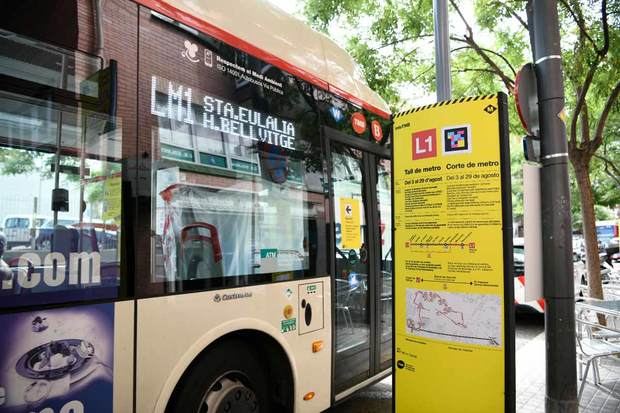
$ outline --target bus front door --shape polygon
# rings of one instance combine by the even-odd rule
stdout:
[[[392,354],[392,318],[391,198],[390,185],[391,163],[384,148],[375,149],[371,145],[356,146],[352,138],[331,130],[328,135],[329,139],[333,228],[333,247],[332,263],[333,285],[334,379],[334,397],[337,401],[376,377],[391,366]]]

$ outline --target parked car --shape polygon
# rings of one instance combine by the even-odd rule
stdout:
[[[620,257],[620,237],[612,237],[606,242],[605,249],[608,259],[608,263],[617,262]]]
[[[51,250],[51,242],[54,230],[54,221],[51,219],[45,222],[39,229],[38,234],[35,241],[35,245],[36,249],[45,250]],[[57,221],[57,225],[68,226],[74,223],[76,221],[72,219],[60,219]]]
[[[575,272],[579,279],[579,285],[584,287],[588,285],[587,268],[585,255],[579,255],[577,259],[574,263],[575,268]],[[603,284],[611,282],[610,281],[613,268],[608,262],[606,253],[602,252],[603,253],[599,253],[600,264],[600,268],[601,280]],[[577,274],[577,268],[579,268],[579,274]]]
[[[2,230],[6,237],[7,241],[6,250],[10,249],[16,246],[29,246],[38,228],[42,226],[47,219],[47,217],[34,217],[31,215],[7,215],[4,220]]]
[[[98,250],[102,251],[105,249],[117,249],[117,233],[118,227],[113,224],[105,224],[102,222],[90,222],[75,223],[70,226],[82,232],[83,235],[90,235],[94,230],[96,237]]]
[[[117,226],[112,224],[105,224],[101,222],[84,222],[80,223],[73,219],[59,219],[55,226],[53,220],[46,221],[40,229],[35,242],[36,249],[47,250],[51,250],[54,236],[55,228],[74,229],[76,236],[76,240],[80,233],[83,243],[85,240],[94,247],[100,251],[107,249],[113,249],[117,248]],[[94,233],[96,240],[96,244],[92,244],[89,237]]]
[[[533,310],[539,313],[544,313],[544,307],[545,303],[543,298],[533,301],[525,301],[525,285],[526,281],[525,274],[525,248],[523,238],[513,238],[513,263],[514,285],[514,293],[515,303],[518,308]],[[580,295],[581,290],[580,285],[583,280],[583,274],[585,274],[585,266],[581,260],[581,254],[573,252],[574,281],[575,289],[575,296]]]
[[[524,262],[525,264],[524,238],[513,238],[513,264],[514,286],[514,294],[515,304],[517,308],[525,308],[533,310],[540,313],[544,312],[544,300],[531,301],[525,302],[525,269]]]

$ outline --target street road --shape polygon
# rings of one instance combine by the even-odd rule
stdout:
[[[389,377],[378,383],[364,390],[357,393],[349,399],[341,404],[327,411],[329,413],[391,413],[392,393],[392,378]],[[526,312],[518,311],[517,316],[516,331],[515,338],[517,351],[537,336],[544,332],[544,318],[542,314],[537,314]]]

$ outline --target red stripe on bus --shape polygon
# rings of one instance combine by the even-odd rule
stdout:
[[[302,79],[326,90],[328,90],[386,119],[389,119],[390,114],[330,84],[317,76],[274,55],[234,35],[171,5],[164,1],[154,0],[134,0],[135,2],[160,13],[220,40],[236,48],[241,50],[297,76]]]

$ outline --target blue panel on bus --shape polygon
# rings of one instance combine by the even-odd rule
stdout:
[[[113,407],[114,303],[0,315],[0,383],[0,413],[20,413],[41,412],[49,413],[68,412],[78,413],[89,412],[111,412]]]
[[[116,298],[118,294],[118,287],[120,283],[120,272],[118,262],[102,262],[101,254],[97,252],[68,254],[68,259],[58,253],[43,254],[36,252],[27,252],[17,256],[12,260],[4,273],[0,271],[0,308],[15,307],[21,307],[54,303]]]
[[[615,230],[616,226],[614,225],[597,225],[596,227],[597,235],[598,239],[602,241],[607,241],[615,236],[616,236],[616,234]]]

